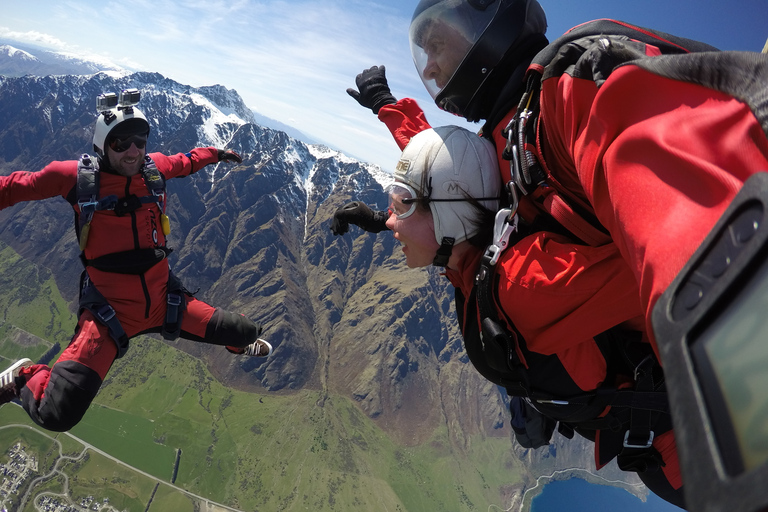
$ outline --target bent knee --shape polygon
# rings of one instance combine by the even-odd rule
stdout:
[[[54,365],[48,383],[40,400],[36,400],[32,391],[26,387],[21,390],[20,396],[22,405],[35,423],[48,430],[60,432],[69,430],[73,427],[82,419],[101,386],[102,380],[95,371],[75,361],[64,361]]]
[[[206,329],[206,338],[209,342],[221,345],[227,345],[237,347],[244,347],[254,342],[261,333],[262,329],[259,323],[254,322],[242,315],[233,313],[217,308],[214,313]]]

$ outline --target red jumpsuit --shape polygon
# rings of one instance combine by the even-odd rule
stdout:
[[[605,358],[594,338],[615,325],[631,329],[642,325],[642,312],[636,283],[614,244],[593,247],[573,244],[563,236],[539,231],[524,238],[504,252],[496,265],[498,318],[508,318],[520,334],[527,351],[557,358],[558,365],[546,360],[541,366],[534,357],[527,360],[530,379],[539,390],[563,397],[563,382],[569,381],[571,393],[593,391],[602,386],[621,388],[630,384],[631,377],[619,374],[612,383],[609,379]],[[456,290],[458,316],[468,352],[479,349],[471,346],[479,337],[479,315],[477,302],[469,299],[479,293],[475,280],[482,251],[478,249],[469,252],[458,264],[458,270],[447,270],[446,274]],[[661,455],[664,465],[661,470],[638,473],[642,480],[657,494],[673,502],[679,500],[682,484],[673,432],[669,429],[654,438],[653,446]],[[598,430],[595,445],[596,467],[601,468],[621,451],[619,446],[603,443]],[[470,353],[470,358],[475,364],[477,354]]]
[[[160,223],[161,210],[156,202],[148,202],[131,212],[119,215],[113,210],[97,210],[93,216],[84,255],[87,262],[86,271],[92,283],[112,307],[128,338],[147,332],[159,332],[165,320],[169,272],[168,259],[163,259],[139,274],[109,272],[95,268],[90,262],[101,256],[118,253],[132,254],[131,251],[165,247],[165,238]],[[65,431],[75,425],[83,416],[118,354],[118,346],[110,336],[107,327],[86,309],[79,316],[74,337],[51,369],[46,365],[34,365],[21,371],[27,382],[20,394],[22,404],[35,422],[48,430]],[[67,200],[79,216],[76,188],[78,161],[54,161],[38,172],[16,172],[0,178],[0,208],[6,208],[20,202],[45,199],[59,196]],[[181,336],[192,340],[221,345],[243,347],[255,341],[260,331],[259,325],[243,317],[211,306],[185,293],[186,305],[182,315]],[[155,153],[150,155],[164,179],[187,176],[209,164],[218,162],[218,150],[214,148],[197,148],[188,153],[169,156]],[[141,173],[128,178],[102,169],[100,173],[99,199],[113,194],[119,198],[135,195],[140,198],[150,195]]]

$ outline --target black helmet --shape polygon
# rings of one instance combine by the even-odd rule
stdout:
[[[537,41],[544,41],[538,49],[547,43],[544,37],[547,26],[546,17],[542,8],[536,0],[421,0],[415,9],[410,28],[410,43],[415,65],[427,89],[440,108],[473,121],[479,120],[482,116],[477,114],[477,105],[483,96],[482,89],[494,75],[500,73],[497,68],[504,67],[503,73],[509,75],[518,67],[527,66],[532,57],[528,43],[533,35]]]

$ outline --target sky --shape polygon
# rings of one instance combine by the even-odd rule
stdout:
[[[33,1],[0,0],[0,37],[114,63],[127,69],[157,72],[180,83],[196,87],[218,84],[237,91],[252,110],[296,128],[310,137],[361,160],[392,170],[401,154],[385,126],[370,112],[347,95],[346,88],[354,86],[356,74],[373,65],[385,65],[392,93],[398,98],[415,97],[432,125],[460,124],[474,131],[480,127],[439,110],[422,85],[412,61],[407,34],[410,18],[418,0],[186,0],[135,0],[123,3],[103,0]],[[547,14],[551,41],[573,26],[596,18],[612,18],[706,42],[724,50],[761,51],[768,37],[768,0],[539,0]]]

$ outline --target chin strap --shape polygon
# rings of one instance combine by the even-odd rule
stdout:
[[[439,267],[446,267],[452,252],[452,249],[455,243],[455,238],[449,237],[443,237],[442,240],[441,245],[437,252],[432,264]]]

